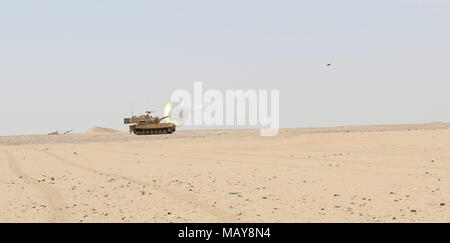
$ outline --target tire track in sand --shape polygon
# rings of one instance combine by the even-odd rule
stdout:
[[[221,159],[213,158],[208,158],[197,156],[192,156],[191,159],[206,161],[215,161],[219,160],[223,162],[238,164],[256,165],[260,166],[261,165],[273,167],[280,167],[296,169],[308,169],[315,170],[330,171],[330,167],[326,166],[314,165],[292,164],[275,162],[257,162],[240,160],[220,158]],[[354,173],[353,172],[372,174],[390,175],[399,176],[406,176],[415,175],[413,176],[428,178],[429,176],[425,174],[404,172],[383,171],[379,171],[367,169],[351,169],[339,167],[340,168],[332,167],[331,169],[338,171]],[[300,158],[307,161],[317,161],[331,163],[329,162],[348,163],[362,165],[364,165],[364,163],[356,161],[340,160],[342,161],[334,161],[330,159],[308,158]],[[106,149],[100,146],[96,146],[95,148],[84,146],[77,146],[87,149],[94,149],[98,151],[103,151],[113,153],[130,154],[130,152],[113,150],[111,149]],[[165,154],[164,157],[183,159],[187,157],[184,155],[169,155]],[[206,153],[210,153],[229,155],[231,154],[228,152],[207,151]],[[256,157],[261,155],[247,154],[242,154],[241,152],[240,156]],[[152,153],[140,153],[153,156],[160,156],[160,154]],[[438,170],[445,170],[445,168],[428,167],[429,169]],[[286,158],[291,161],[296,161],[298,158]],[[450,178],[450,176],[440,175],[441,178]],[[408,168],[410,166],[402,166]],[[269,157],[276,157],[274,156],[266,156]],[[196,151],[199,152],[205,152],[203,151]]]
[[[152,188],[170,196],[173,198],[187,202],[197,208],[217,218],[221,222],[234,222],[238,221],[237,217],[230,213],[226,212],[226,211],[216,207],[214,207],[204,202],[198,200],[195,196],[185,193],[177,191],[161,185],[158,183],[153,183],[143,180],[136,179],[126,176],[104,172],[76,163],[67,160],[60,156],[53,153],[35,148],[38,151],[56,159],[61,162],[74,167],[93,173],[103,176],[108,177],[116,177],[129,182],[130,181],[139,184],[151,187]]]
[[[17,161],[13,155],[13,154],[6,150],[0,149],[8,158],[9,162],[9,167],[12,172],[23,179],[27,183],[32,185],[38,189],[42,194],[47,204],[49,212],[48,218],[48,222],[65,222],[65,213],[63,212],[65,205],[62,196],[55,190],[49,185],[37,182],[38,180],[26,174],[22,171],[18,165]]]

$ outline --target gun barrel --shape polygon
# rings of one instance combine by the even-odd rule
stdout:
[[[165,116],[161,118],[159,119],[162,120],[168,118],[170,116]]]

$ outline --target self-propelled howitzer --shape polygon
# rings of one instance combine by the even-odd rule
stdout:
[[[157,116],[154,117],[150,115],[150,112],[146,112],[146,114],[139,116],[133,116],[130,118],[124,118],[124,124],[130,124],[129,129],[130,133],[133,133],[137,135],[165,134],[169,134],[173,133],[176,129],[176,125],[172,123],[160,123],[169,116],[167,116],[160,118]]]

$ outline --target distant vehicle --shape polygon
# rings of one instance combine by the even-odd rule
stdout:
[[[139,116],[133,116],[130,118],[124,118],[124,124],[130,124],[129,129],[130,133],[133,133],[137,135],[165,134],[170,134],[176,131],[176,125],[172,123],[162,123],[160,122],[169,116],[167,116],[160,118],[157,116],[154,117],[150,115],[152,113],[149,111],[147,111],[146,114]]]
[[[54,131],[50,133],[47,134],[50,135],[63,135],[68,134],[74,131],[75,130],[70,130],[63,133],[58,132],[60,131]]]

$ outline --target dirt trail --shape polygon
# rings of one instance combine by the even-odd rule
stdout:
[[[8,157],[10,170],[20,178],[24,180],[28,184],[30,184],[38,189],[40,193],[44,196],[44,198],[47,203],[47,207],[49,211],[48,222],[66,222],[66,216],[64,212],[64,201],[62,197],[58,192],[58,191],[54,189],[49,185],[37,182],[38,180],[26,174],[21,170],[17,161],[13,154],[7,150],[3,149],[0,149],[1,153],[2,152]]]
[[[176,191],[164,186],[159,183],[150,182],[143,180],[132,178],[128,176],[113,174],[98,170],[82,165],[69,161],[62,157],[51,152],[35,148],[35,150],[46,154],[67,165],[79,168],[88,172],[93,173],[107,177],[114,177],[119,178],[128,182],[129,181],[148,186],[152,188],[170,196],[176,199],[184,201],[193,206],[193,208],[199,209],[215,217],[222,222],[231,222],[238,221],[236,217],[222,209],[215,207],[213,207],[206,203],[199,200],[193,196],[182,192]]]

